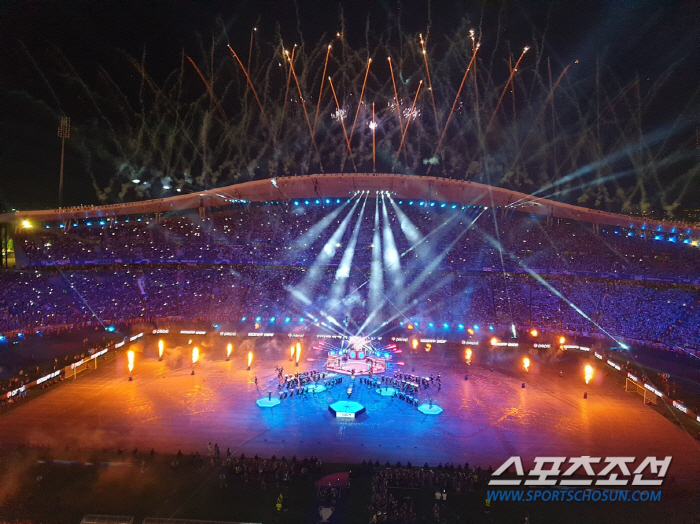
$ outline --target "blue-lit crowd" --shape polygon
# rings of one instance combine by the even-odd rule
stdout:
[[[509,210],[432,208],[371,200],[322,206],[260,204],[214,212],[207,216],[137,217],[42,224],[18,232],[15,239],[17,261],[25,269],[0,271],[0,332],[3,336],[71,328],[77,326],[182,319],[244,324],[251,329],[291,328],[329,311],[335,319],[361,324],[373,314],[372,322],[415,322],[425,331],[459,337],[465,326],[493,326],[495,330],[515,327],[590,336],[610,334],[626,341],[670,349],[700,350],[700,250],[680,235],[660,237],[656,232],[613,228],[593,232],[589,224],[545,219]],[[378,253],[383,267],[381,312],[371,309],[372,285],[368,285]],[[342,300],[330,300],[337,280],[342,280]],[[302,299],[290,290],[304,290]],[[383,250],[372,248],[379,238]],[[342,272],[343,259],[351,261]]]

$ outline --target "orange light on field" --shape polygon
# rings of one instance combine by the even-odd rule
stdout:
[[[533,337],[537,337],[538,335],[539,334],[537,329],[533,328],[530,331],[531,336]]]
[[[199,355],[199,350],[197,347],[193,347],[192,352],[192,364],[194,364],[198,361]]]
[[[526,356],[523,360],[523,366],[526,372],[529,372],[530,364],[531,362],[529,358],[527,357]]]
[[[301,348],[301,344],[297,342],[296,347],[295,360],[297,367],[300,359]]]
[[[472,328],[468,328],[467,331],[470,335],[473,335],[474,334],[474,330]]]
[[[295,346],[293,343],[292,346],[290,348],[290,360],[292,360],[294,359],[295,351]]]
[[[252,351],[248,353],[248,369],[249,371],[252,363],[253,358],[253,354]]]
[[[430,352],[432,348],[432,344],[431,343],[427,343],[425,346],[425,350],[426,352]]]
[[[472,350],[471,348],[467,348],[465,352],[465,358],[468,363],[471,359],[472,357]]]
[[[158,351],[159,359],[162,359],[164,348],[164,344],[163,340],[159,340],[158,345]]]
[[[409,330],[413,330],[414,328],[413,324],[408,324],[408,326],[407,326]]]
[[[559,339],[559,344],[563,344],[562,345],[566,343],[566,338],[563,336],[562,335]]]
[[[496,337],[492,337],[490,340],[490,344],[493,346],[495,346],[499,343],[499,339]]]
[[[134,365],[134,355],[135,355],[133,350],[129,350],[127,353],[128,365],[128,369],[130,374],[132,373]]]
[[[233,344],[231,343],[230,342],[227,346],[227,360],[229,359],[233,349]]]
[[[415,337],[412,341],[412,347],[414,350],[418,348],[419,343],[418,339],[415,339]]]
[[[594,373],[594,371],[593,367],[589,364],[587,364],[584,369],[584,371],[585,383],[588,384],[592,378]]]

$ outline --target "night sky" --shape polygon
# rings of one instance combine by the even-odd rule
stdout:
[[[154,82],[162,86],[181,65],[183,52],[204,67],[214,41],[218,60],[226,60],[226,43],[246,56],[252,26],[267,40],[274,41],[277,23],[284,41],[322,47],[341,30],[349,46],[371,48],[384,38],[384,44],[398,48],[429,29],[436,51],[451,44],[440,39],[468,27],[480,29],[484,54],[498,46],[502,63],[509,47],[516,59],[523,46],[539,42],[554,71],[579,60],[567,79],[573,85],[595,77],[596,65],[606,71],[604,83],[608,92],[650,89],[657,82],[659,87],[643,109],[643,136],[667,133],[663,157],[679,149],[687,154],[661,175],[663,183],[684,185],[681,207],[697,207],[698,191],[696,131],[700,122],[700,2],[510,2],[504,6],[498,2],[340,2],[287,1],[209,2],[113,2],[29,1],[5,2],[0,9],[0,46],[2,50],[0,84],[0,204],[5,210],[56,207],[61,142],[56,135],[60,114],[71,115],[73,136],[66,144],[66,205],[98,203],[98,191],[109,185],[115,168],[103,159],[118,152],[100,152],[99,133],[112,133],[121,140],[119,104],[104,104],[106,77],[120,88],[123,106],[137,107],[140,95],[140,78],[128,57],[144,63]],[[206,90],[194,71],[188,69],[184,96],[200,97]],[[149,197],[127,190],[121,197],[111,192],[105,202]],[[182,185],[182,191],[197,190],[197,181]],[[236,118],[235,109],[226,108],[230,118]],[[502,81],[499,71],[493,71],[494,79]],[[468,60],[471,49],[463,49]]]

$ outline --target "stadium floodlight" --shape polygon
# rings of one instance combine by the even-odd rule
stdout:
[[[64,171],[65,140],[70,138],[70,117],[62,116],[60,120],[57,137],[61,139],[61,153],[60,170],[58,203],[58,207],[61,208],[63,201]]]

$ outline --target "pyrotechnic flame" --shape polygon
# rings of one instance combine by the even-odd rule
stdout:
[[[164,348],[164,344],[163,340],[159,340],[158,345],[158,350],[159,358],[161,358],[163,354]]]
[[[130,375],[133,370],[134,364],[134,351],[130,349],[127,353],[128,363],[128,368]]]
[[[472,350],[469,348],[467,348],[465,352],[465,357],[467,361],[470,361],[472,357]]]
[[[199,357],[199,350],[197,347],[193,347],[192,352],[192,362],[194,365],[197,361]]]
[[[418,339],[415,339],[415,337],[412,341],[412,347],[414,350],[418,348],[419,343]]]
[[[250,367],[253,359],[253,355],[252,351],[248,353],[248,367]]]
[[[301,345],[302,344],[298,343],[296,345],[296,352],[295,359],[297,363],[299,362],[300,358],[301,349]]]
[[[587,364],[584,369],[585,383],[588,385],[593,376],[594,371],[593,367],[589,364]]]
[[[233,344],[229,343],[227,346],[227,357],[230,357],[231,354],[233,349]]]
[[[523,360],[523,366],[526,372],[529,372],[530,363],[531,363],[529,358],[527,357],[526,356]]]

